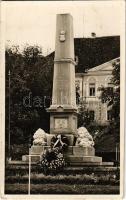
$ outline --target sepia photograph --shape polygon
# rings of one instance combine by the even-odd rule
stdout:
[[[62,198],[66,195],[72,196],[75,195],[75,198],[84,197],[91,198],[101,196],[110,198],[121,199],[123,195],[124,145],[124,106],[125,66],[123,61],[125,57],[124,50],[124,17],[125,5],[123,1],[16,1],[3,1],[1,4],[1,17],[2,37],[1,42],[2,79],[1,86],[3,95],[1,95],[2,109],[2,138],[1,136],[2,151],[1,180],[2,190],[1,197],[13,198],[19,198],[24,196],[24,199],[45,195],[41,198],[46,198],[48,195]]]

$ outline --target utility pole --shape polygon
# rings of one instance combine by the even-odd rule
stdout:
[[[10,156],[10,77],[11,73],[10,75],[10,69],[8,73],[9,81],[9,128],[8,126],[9,130],[8,141],[8,159],[10,160],[11,159]]]
[[[29,175],[28,188],[28,193],[30,196],[31,186],[31,159],[30,146],[29,147]]]

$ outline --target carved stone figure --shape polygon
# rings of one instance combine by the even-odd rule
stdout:
[[[33,145],[39,145],[43,146],[47,144],[47,134],[43,129],[39,128],[34,134],[33,136],[34,142],[33,140]]]
[[[81,127],[77,129],[77,137],[78,135],[76,142],[75,146],[76,144],[76,146],[87,147],[93,147],[94,146],[94,142],[92,137],[89,133],[85,127]]]

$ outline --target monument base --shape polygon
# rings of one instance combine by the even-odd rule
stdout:
[[[74,165],[81,165],[81,166],[85,164],[86,163],[95,163],[100,164],[102,161],[102,157],[92,156],[83,156],[69,155],[71,156],[66,156],[66,159],[67,163]]]
[[[71,166],[84,166],[89,164],[92,165],[101,165],[102,161],[102,157],[99,157],[95,156],[95,149],[92,147],[86,147],[72,146],[68,146],[67,150],[64,152],[64,156],[67,163]],[[30,150],[30,151],[31,162],[39,162],[41,157],[41,153],[42,155],[44,151],[50,148],[50,146],[35,146],[33,145]],[[29,160],[29,155],[23,155],[22,157],[22,161],[28,162]]]

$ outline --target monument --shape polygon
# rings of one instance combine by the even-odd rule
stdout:
[[[56,35],[55,51],[54,66],[53,85],[52,104],[48,110],[50,113],[50,134],[59,134],[59,133],[67,135],[70,139],[70,144],[73,145],[74,134],[75,135],[77,131],[77,110],[76,103],[75,82],[75,70],[74,51],[74,47],[73,26],[73,20],[71,15],[67,14],[57,14]]]
[[[54,63],[53,86],[52,100],[52,104],[48,110],[50,113],[50,134],[43,133],[41,130],[34,135],[36,144],[39,144],[39,140],[36,137],[37,133],[40,137],[42,134],[42,145],[33,145],[31,148],[31,157],[32,161],[39,161],[41,155],[44,150],[49,148],[51,144],[51,138],[55,135],[60,134],[65,135],[68,139],[69,145],[65,154],[65,158],[68,163],[72,166],[94,165],[98,165],[102,164],[102,158],[95,156],[95,150],[93,144],[92,138],[88,132],[87,133],[83,127],[77,131],[77,108],[76,103],[75,80],[75,70],[74,51],[74,47],[73,24],[73,17],[69,14],[57,14],[56,33],[55,54]],[[28,160],[28,156],[24,155],[23,158],[24,162]],[[48,139],[43,139],[46,135]],[[83,142],[79,141],[83,138]],[[79,133],[79,139],[77,137]]]

